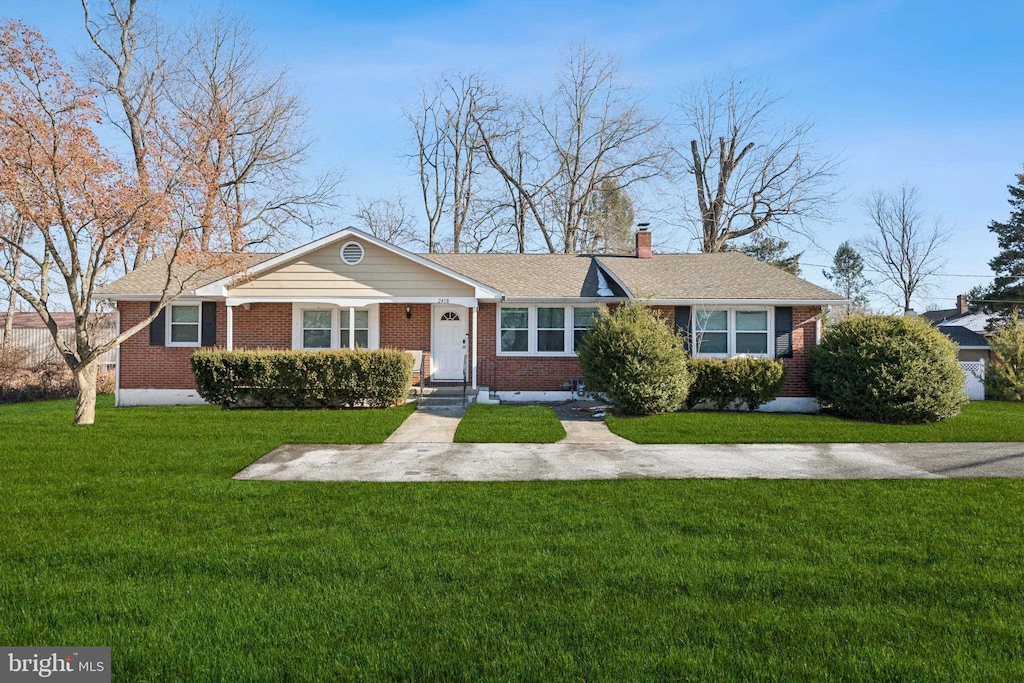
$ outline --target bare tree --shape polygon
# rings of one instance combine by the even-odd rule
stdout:
[[[937,219],[930,221],[930,227],[925,225],[927,218],[919,206],[919,196],[916,187],[904,183],[892,192],[877,190],[862,201],[862,208],[875,229],[873,236],[862,241],[861,245],[868,267],[878,272],[895,290],[897,294],[883,293],[894,304],[903,307],[904,312],[912,311],[912,297],[928,289],[929,282],[945,263],[940,249],[949,234]]]
[[[24,276],[22,254],[27,236],[28,226],[22,217],[13,207],[9,207],[0,214],[0,235],[0,269],[7,273],[13,281],[20,282]],[[6,313],[3,331],[3,337],[0,341],[0,349],[9,350],[12,345],[12,340],[14,317],[18,296],[16,289],[7,285],[6,300],[7,298]]]
[[[251,30],[239,18],[220,13],[211,18],[197,19],[192,28],[189,58],[182,63],[179,87],[171,97],[180,130],[176,145],[179,156],[199,176],[201,189],[192,209],[198,221],[201,249],[206,252],[216,237],[229,245],[232,251],[241,251],[255,244],[280,244],[289,226],[300,224],[315,229],[320,209],[333,205],[338,180],[325,174],[309,185],[301,175],[311,142],[306,127],[308,115],[297,94],[289,90],[286,70],[270,71],[261,66]]]
[[[430,87],[421,90],[419,108],[415,111],[406,110],[405,115],[413,127],[417,150],[412,156],[418,172],[428,227],[428,251],[437,251],[441,240],[436,232],[446,216],[451,220],[451,248],[456,254],[463,249],[463,235],[474,212],[474,201],[479,173],[478,130],[474,122],[475,110],[485,95],[485,84],[477,75],[445,74]]]
[[[390,196],[381,196],[370,199],[358,198],[356,212],[353,216],[360,225],[376,237],[395,245],[413,248],[424,243],[410,221],[404,198],[400,195]]]
[[[706,80],[689,92],[679,105],[684,133],[690,138],[689,145],[676,150],[686,174],[692,178],[694,195],[684,194],[684,210],[694,236],[700,240],[703,252],[721,252],[728,241],[764,230],[780,233],[789,230],[811,237],[807,221],[827,219],[837,194],[831,187],[838,165],[837,157],[821,154],[811,134],[812,124],[781,125],[774,122],[774,111],[779,99],[764,89],[748,89],[739,81]]]
[[[180,223],[195,226],[201,250],[222,246],[237,252],[257,243],[281,243],[291,225],[315,226],[321,209],[333,206],[338,179],[325,175],[309,183],[301,173],[311,141],[306,130],[307,113],[297,95],[288,88],[287,72],[264,69],[250,29],[236,17],[221,13],[209,17],[195,16],[188,32],[171,32],[157,18],[141,15],[138,0],[106,0],[101,13],[90,12],[89,0],[82,0],[86,28],[96,52],[82,56],[91,79],[109,99],[111,118],[130,141],[139,187],[158,195],[188,176],[190,191],[177,206]],[[143,231],[131,268],[153,255]],[[154,176],[154,168],[170,172],[170,177]]]
[[[623,188],[663,173],[667,154],[656,138],[661,122],[647,118],[634,91],[621,83],[617,62],[580,45],[571,48],[552,95],[522,107],[522,114],[497,106],[479,108],[476,122],[480,131],[480,144],[489,161],[528,209],[551,252],[575,253],[585,239],[586,218],[593,197],[608,180]],[[514,155],[502,154],[502,147],[519,151]]]
[[[168,76],[177,60],[173,41],[168,40],[163,28],[153,17],[143,16],[136,0],[99,0],[102,8],[98,14],[92,11],[89,0],[81,0],[86,32],[95,50],[80,55],[89,80],[110,99],[105,100],[107,117],[129,140],[139,189],[156,194],[166,191],[171,180],[161,177],[153,171],[168,167],[161,155],[166,151],[162,116]],[[125,246],[126,252],[126,269],[135,269],[152,255],[150,234],[157,228],[148,229],[143,225],[136,243]]]

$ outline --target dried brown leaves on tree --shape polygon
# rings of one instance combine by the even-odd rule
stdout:
[[[7,22],[0,30],[0,199],[5,213],[18,218],[0,223],[0,244],[19,255],[23,266],[33,270],[31,278],[0,265],[0,278],[37,312],[46,325],[65,363],[73,371],[79,391],[75,423],[91,423],[94,419],[97,358],[148,324],[153,316],[100,344],[91,327],[94,291],[108,270],[117,264],[127,245],[146,239],[155,249],[180,255],[187,250],[189,241],[170,219],[170,200],[139,186],[135,172],[123,166],[97,139],[95,129],[103,120],[93,92],[72,80],[38,32],[16,22]],[[69,343],[60,335],[52,313],[69,304],[75,319],[74,336]],[[162,304],[181,291],[168,268]]]
[[[836,157],[820,153],[809,123],[790,125],[777,123],[775,113],[779,99],[763,89],[748,88],[742,82],[705,80],[701,85],[691,90],[679,105],[681,117],[680,141],[676,153],[691,189],[684,189],[684,204],[687,218],[703,252],[719,252],[729,241],[766,230],[776,233],[791,231],[813,239],[811,222],[827,219],[836,197],[832,184],[839,168]]]

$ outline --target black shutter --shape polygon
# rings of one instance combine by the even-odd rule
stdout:
[[[165,346],[165,330],[166,308],[160,310],[157,316],[151,323],[149,327],[150,333],[150,338],[149,342],[151,346]],[[150,315],[154,312],[158,306],[158,302],[150,302]]]
[[[675,321],[674,327],[676,332],[684,337],[684,348],[687,352],[691,352],[690,324],[691,310],[691,306],[677,306],[674,313]]]
[[[201,339],[201,345],[204,347],[216,346],[216,302],[203,302],[201,320],[202,320]]]
[[[777,358],[793,358],[792,334],[793,320],[793,311],[792,307],[775,307],[775,353]]]

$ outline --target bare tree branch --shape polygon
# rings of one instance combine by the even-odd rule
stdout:
[[[912,300],[915,295],[927,291],[930,281],[946,262],[940,249],[950,234],[935,219],[930,228],[924,226],[926,216],[919,206],[919,196],[916,187],[904,183],[892,192],[877,190],[862,201],[862,209],[875,228],[874,235],[860,242],[868,266],[881,273],[883,278],[893,287],[896,293],[882,292],[894,305],[902,306],[905,313],[912,311]]]
[[[811,135],[812,124],[776,125],[773,120],[778,99],[766,90],[746,89],[742,82],[706,80],[689,92],[678,106],[683,132],[690,139],[686,149],[677,149],[676,154],[694,185],[694,195],[684,195],[684,210],[694,236],[700,240],[703,252],[722,252],[727,242],[764,230],[778,233],[791,230],[813,240],[811,221],[828,220],[838,192],[830,187],[838,171],[839,159],[820,153]]]

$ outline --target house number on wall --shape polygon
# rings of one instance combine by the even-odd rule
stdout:
[[[437,301],[438,304],[446,304],[450,303],[450,302],[449,298],[438,298]]]

